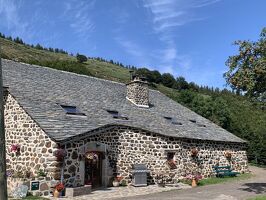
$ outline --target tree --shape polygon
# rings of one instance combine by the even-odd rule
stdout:
[[[43,48],[39,43],[34,47],[39,50],[43,50]]]
[[[230,68],[224,75],[228,85],[229,85],[235,90],[239,92],[246,92],[247,95],[251,97],[259,97],[261,98],[266,96],[266,26],[262,31],[259,40],[255,42],[247,41],[249,40],[240,41],[236,41],[234,44],[239,46],[239,51],[238,55],[230,56],[226,62],[226,65]]]
[[[181,76],[179,77],[176,78],[176,83],[174,87],[174,88],[180,90],[184,90],[189,88],[189,84],[187,82],[184,77]]]
[[[14,37],[14,42],[21,44],[24,44],[23,40],[21,38],[17,37],[15,39]]]
[[[162,73],[162,84],[167,87],[171,87],[170,88],[174,86],[172,85],[174,85],[176,81],[172,74],[168,73],[164,73],[163,75]]]
[[[85,55],[77,54],[76,57],[78,62],[81,63],[86,62],[87,61],[87,57]]]

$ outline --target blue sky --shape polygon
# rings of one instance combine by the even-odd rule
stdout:
[[[150,69],[156,69],[163,73],[169,72],[176,76],[183,76],[189,81],[202,85],[206,85],[223,88],[225,84],[222,74],[226,71],[225,60],[237,52],[237,48],[232,45],[233,41],[240,39],[257,40],[261,30],[266,24],[266,0],[44,0],[0,0],[0,32],[14,37],[19,36],[27,43],[34,44],[39,43],[47,47],[55,47],[62,48],[70,52],[84,54],[88,56],[101,57],[140,67],[146,67]]]

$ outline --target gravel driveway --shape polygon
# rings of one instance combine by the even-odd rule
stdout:
[[[234,181],[220,184],[210,185],[194,188],[183,190],[174,190],[146,195],[131,197],[124,198],[120,198],[120,200],[133,200],[137,199],[142,200],[200,200],[198,199],[205,200],[242,200],[250,198],[250,197],[262,194],[266,195],[266,169],[251,166],[250,169],[254,175],[252,178],[235,182]]]

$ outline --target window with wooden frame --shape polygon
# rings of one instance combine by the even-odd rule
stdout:
[[[167,152],[167,163],[171,170],[172,169],[176,169],[177,168],[175,160],[175,152]]]

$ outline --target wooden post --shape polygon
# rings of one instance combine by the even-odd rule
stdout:
[[[3,87],[2,72],[1,53],[1,45],[0,47],[0,199],[3,200],[7,200],[7,185],[6,166],[6,155],[5,138],[4,119],[4,104]]]

